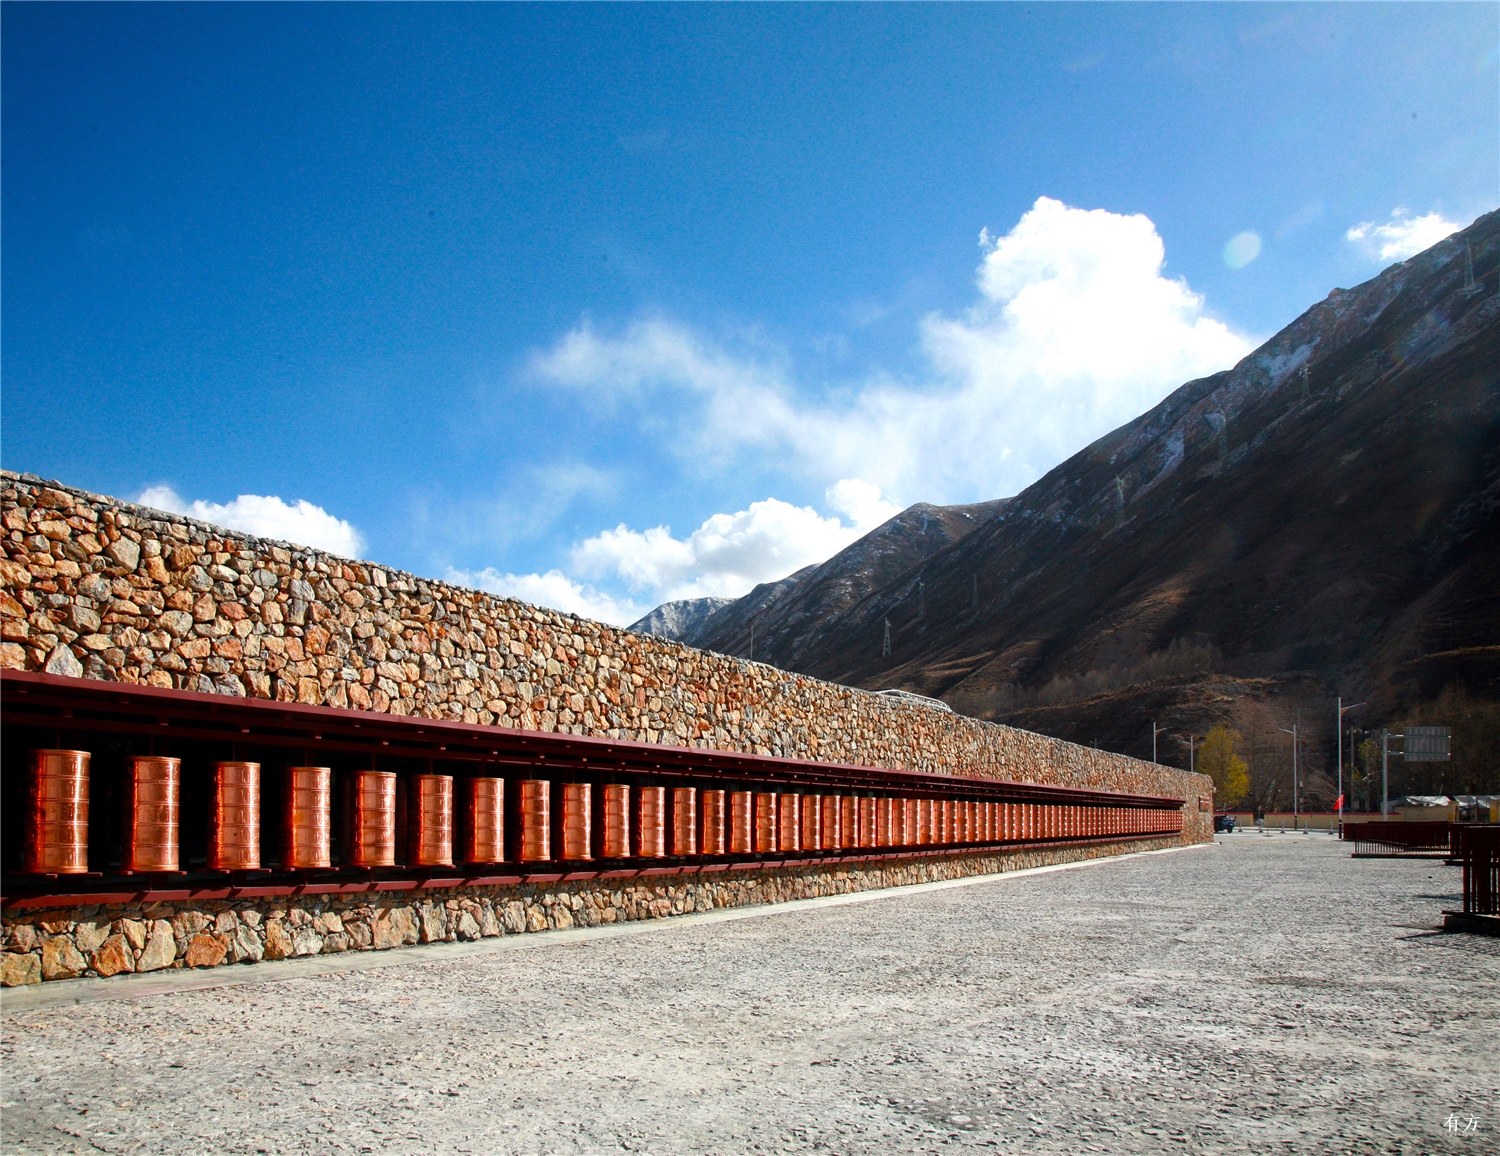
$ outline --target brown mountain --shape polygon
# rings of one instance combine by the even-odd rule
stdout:
[[[773,597],[751,595],[713,614],[697,644],[743,654],[753,616],[756,659],[866,688],[896,685],[943,698],[962,710],[1137,754],[1149,752],[1149,717],[1166,716],[1188,730],[1238,701],[1338,694],[1370,702],[1362,718],[1374,718],[1458,679],[1484,694],[1500,692],[1500,301],[1497,295],[1500,213],[1490,213],[1456,236],[1350,290],[1336,290],[1230,370],[1186,384],[1150,411],[1079,452],[966,533],[929,551],[874,548],[879,534],[906,542],[916,507]],[[892,655],[881,655],[885,619],[891,622]],[[1466,286],[1466,245],[1478,284]]]
[[[1006,499],[969,505],[937,506],[920,502],[906,509],[824,563],[805,568],[778,582],[761,584],[745,596],[716,611],[682,642],[723,653],[751,655],[751,622],[754,626],[754,657],[792,671],[805,669],[820,655],[825,625],[839,618],[928,558],[962,540],[1005,507]]]

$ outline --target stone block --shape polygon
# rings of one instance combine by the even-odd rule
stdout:
[[[185,965],[193,968],[218,966],[226,959],[230,945],[228,936],[204,932],[198,932],[192,936],[183,955]]]
[[[264,958],[271,960],[285,959],[291,956],[295,949],[291,935],[287,931],[286,925],[281,919],[268,919],[265,927]]]
[[[94,952],[111,935],[111,923],[106,920],[93,920],[89,921],[80,921],[74,929],[74,942],[79,951],[85,954]]]
[[[124,936],[116,934],[105,939],[94,953],[90,961],[93,968],[102,978],[135,970],[134,954]]]
[[[148,940],[137,961],[136,970],[143,972],[158,970],[168,967],[176,960],[177,948],[171,925],[168,921],[159,919],[152,923]]]
[[[41,968],[43,978],[49,980],[73,978],[83,973],[89,965],[68,937],[59,935],[48,938],[42,943],[41,954]]]
[[[41,983],[43,978],[40,957],[34,953],[8,953],[0,957],[0,985],[10,987]]]
[[[258,962],[263,958],[264,949],[259,937],[251,927],[243,924],[236,927],[229,937],[229,956],[233,962]]]

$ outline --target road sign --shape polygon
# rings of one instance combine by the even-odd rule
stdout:
[[[1404,731],[1404,760],[1410,762],[1450,761],[1450,728],[1433,726],[1405,726]]]

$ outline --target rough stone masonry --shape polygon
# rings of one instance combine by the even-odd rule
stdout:
[[[0,667],[373,712],[896,769],[1184,798],[1182,843],[1211,838],[1210,781],[1202,776],[850,688],[303,547],[265,540],[23,475],[0,471]],[[256,910],[257,924],[225,910],[193,914],[133,913],[44,913],[5,923],[5,983],[150,966],[225,962],[280,951],[266,935],[275,914]],[[282,921],[294,955],[318,939],[317,951],[375,947],[379,915],[368,918],[369,936],[343,931],[341,913],[306,912],[306,928],[288,911]],[[491,928],[502,930],[518,894],[468,911],[458,896],[425,903],[444,914],[427,939]],[[651,898],[595,904],[624,918],[667,916],[689,901],[663,884]],[[825,893],[814,879],[782,896],[778,886],[744,886],[735,894],[695,893],[688,908]],[[1015,857],[966,855],[920,869],[962,873],[1004,869]],[[837,889],[892,885],[891,869],[850,873]],[[403,895],[384,908],[421,923],[420,906]],[[557,926],[556,916],[527,912],[521,930]]]

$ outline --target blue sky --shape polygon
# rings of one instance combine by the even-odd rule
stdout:
[[[1221,369],[1335,287],[1355,284],[1500,202],[1500,26],[1495,5],[381,6],[3,5],[3,458],[5,466],[557,605],[622,622],[666,597],[735,593],[830,554],[899,506],[1003,497],[1195,375]]]

